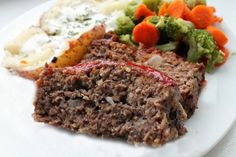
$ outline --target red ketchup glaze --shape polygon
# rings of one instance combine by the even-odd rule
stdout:
[[[175,85],[175,81],[174,80],[163,73],[157,70],[146,66],[135,64],[131,62],[127,62],[127,65],[136,69],[139,71],[141,71],[143,74],[152,76],[153,77],[159,81],[162,82],[167,86]]]
[[[165,86],[168,86],[175,85],[175,81],[171,78],[167,76],[163,73],[159,71],[149,67],[141,65],[136,64],[131,62],[123,63],[119,63],[110,61],[102,60],[97,60],[93,61],[89,61],[84,63],[77,64],[76,66],[66,68],[63,72],[63,73],[68,74],[76,74],[76,71],[81,71],[85,72],[90,70],[90,69],[98,67],[104,65],[112,66],[116,65],[127,66],[132,68],[133,69],[137,70],[143,74],[148,76],[153,77],[159,81],[165,84]]]

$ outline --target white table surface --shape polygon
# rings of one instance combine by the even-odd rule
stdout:
[[[0,29],[7,25],[10,22],[16,18],[20,15],[32,8],[47,1],[48,0],[0,0]],[[233,127],[220,143],[216,145],[216,147],[211,150],[205,157],[235,157],[236,155],[236,123]],[[229,26],[232,30],[236,28],[236,22],[232,22],[232,21],[236,21],[236,16],[231,17],[233,16],[231,15],[236,15],[235,7],[236,6],[229,3],[231,1],[229,0],[225,0],[227,1],[221,2],[225,4],[224,9],[218,10],[217,11],[223,14],[225,18],[223,19],[228,22],[229,21],[230,21],[230,25]],[[233,11],[235,14],[232,14]]]

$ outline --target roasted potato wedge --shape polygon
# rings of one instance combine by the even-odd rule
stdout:
[[[105,29],[103,25],[99,26],[94,27],[91,31],[90,31],[83,34],[79,39],[72,41],[70,41],[70,49],[65,52],[60,56],[54,60],[48,65],[50,66],[57,67],[61,67],[72,66],[79,63],[80,61],[83,57],[88,51],[87,47],[94,39],[98,39],[103,37],[105,33]]]

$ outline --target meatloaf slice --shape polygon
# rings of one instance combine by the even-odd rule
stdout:
[[[191,63],[185,60],[177,55],[173,52],[167,52],[163,53],[158,50],[154,48],[148,49],[137,49],[115,41],[111,39],[106,39],[94,40],[89,47],[90,52],[85,56],[84,60],[101,59],[106,59],[116,61],[126,61],[130,60],[132,61],[141,63],[156,69],[164,73],[168,76],[175,80],[180,90],[183,100],[182,104],[187,113],[189,119],[197,108],[198,100],[201,88],[204,81],[205,69],[203,64],[197,63]]]
[[[63,69],[57,69],[47,68],[37,82],[37,93],[35,103],[35,108],[34,117],[36,121],[45,123],[70,130],[74,132],[89,134],[97,136],[119,138],[124,139],[133,144],[145,144],[155,146],[163,144],[184,134],[186,130],[183,126],[183,122],[187,117],[180,103],[181,99],[180,93],[178,88],[173,80],[162,73],[150,68],[129,63],[118,63],[107,61],[97,60],[80,64],[74,67]]]
[[[144,65],[157,69],[175,80],[180,90],[181,94],[183,98],[183,102],[181,102],[189,118],[193,115],[195,111],[198,107],[198,103],[199,95],[205,79],[205,68],[203,64],[193,63],[188,62],[183,60],[184,59],[180,57],[173,52],[158,53],[160,52],[156,50],[151,50],[153,54],[149,54],[143,61],[145,60]]]

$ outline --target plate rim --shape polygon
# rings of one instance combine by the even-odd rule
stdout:
[[[9,23],[5,25],[4,26],[4,27],[0,29],[0,34],[4,33],[7,29],[16,23],[22,20],[23,17],[28,16],[29,16],[29,14],[35,10],[44,6],[48,6],[52,3],[56,1],[54,0],[50,0],[46,2],[45,2],[30,9],[19,16]],[[226,136],[233,126],[233,125],[236,121],[236,114],[233,119],[229,124],[229,125],[225,130],[223,134],[221,134],[221,135],[216,141],[216,142],[209,147],[203,151],[199,152],[199,156],[201,156],[205,155],[213,149],[222,139]],[[232,29],[229,27],[227,23],[224,23],[229,31],[230,32],[235,36],[235,33],[233,33]],[[1,68],[3,67],[1,66],[0,66]]]

